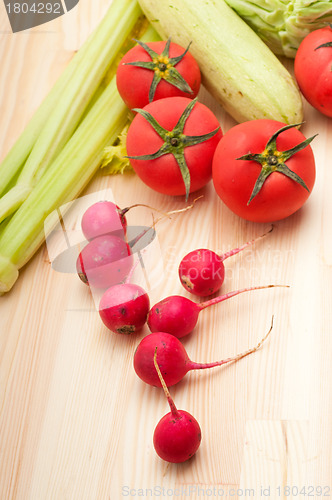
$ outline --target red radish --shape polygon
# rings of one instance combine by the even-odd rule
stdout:
[[[155,429],[153,439],[154,446],[157,453],[163,460],[173,463],[181,463],[192,457],[198,449],[201,441],[201,429],[196,419],[189,413],[183,410],[178,410],[169,392],[164,380],[157,362],[157,347],[154,356],[154,364],[161,384],[163,388],[169,404],[171,411],[160,420]]]
[[[109,234],[97,237],[89,242],[80,253],[76,262],[76,269],[81,280],[88,285],[98,288],[107,288],[123,281],[128,274],[132,265],[132,257],[129,245],[121,238],[117,236]]]
[[[198,363],[190,360],[186,351],[182,343],[175,336],[162,332],[158,332],[150,334],[143,338],[139,344],[134,355],[134,368],[137,375],[145,382],[150,385],[160,387],[161,383],[154,367],[153,359],[156,348],[158,349],[158,363],[167,387],[177,384],[191,370],[212,368],[218,366],[228,363],[232,361],[236,361],[258,350],[269,335],[273,326],[273,317],[270,329],[263,339],[254,347],[244,352],[220,361],[208,363]]]
[[[207,296],[216,293],[221,287],[224,281],[225,273],[224,260],[234,255],[263,238],[272,231],[273,227],[268,232],[248,242],[241,246],[223,254],[219,255],[213,251],[208,249],[197,249],[187,254],[181,261],[179,267],[179,275],[181,283],[187,291],[198,296]]]
[[[99,306],[99,314],[105,326],[115,333],[124,334],[130,334],[138,332],[145,325],[150,305],[149,298],[145,290],[136,284],[123,283],[115,285],[106,290],[101,299]]]
[[[185,297],[177,295],[170,296],[164,299],[153,306],[149,313],[147,322],[151,332],[166,332],[178,338],[181,338],[187,335],[193,330],[197,323],[199,314],[203,309],[228,299],[234,296],[249,291],[288,285],[268,285],[266,286],[260,286],[252,287],[230,292],[201,303],[196,303]]]

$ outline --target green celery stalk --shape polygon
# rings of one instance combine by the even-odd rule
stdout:
[[[51,111],[57,104],[63,88],[68,82],[76,64],[74,64],[75,57],[64,71],[53,87],[51,91],[46,97],[36,111],[21,134],[0,164],[0,195],[3,194],[8,186],[22,168],[28,157]]]
[[[47,216],[62,205],[76,198],[88,183],[99,168],[103,158],[105,146],[114,143],[128,121],[128,111],[117,90],[114,75],[110,82],[85,117],[67,143],[38,182],[30,194],[4,227],[0,235],[0,294],[9,291],[17,280],[20,268],[30,259],[44,241],[44,222]],[[157,40],[161,39],[149,25],[146,33],[140,38],[144,40]]]
[[[31,129],[34,133],[26,134],[26,142],[30,147],[30,153],[14,187],[4,194],[0,201],[0,222],[6,217],[15,211],[31,191],[55,157],[71,136],[79,123],[89,103],[105,75],[109,67],[116,57],[119,51],[137,24],[144,19],[140,8],[136,0],[113,0],[108,12],[99,26],[68,65],[67,71],[69,75],[63,77],[48,102],[37,115],[38,119],[34,119]],[[12,156],[18,154],[16,167],[20,168],[29,148],[25,147],[21,153],[15,153],[16,147],[10,157],[0,169],[0,177],[2,170],[6,171],[4,178],[1,178],[2,190],[6,187],[10,178],[9,170],[14,176],[15,168],[11,167]],[[29,139],[35,139],[33,148]],[[45,122],[40,123],[43,117]]]
[[[0,196],[4,193],[26,161],[37,139],[50,115],[59,102],[59,98],[64,90],[67,86],[79,66],[86,63],[86,53],[96,37],[97,30],[95,30],[71,60],[55,83],[50,91],[44,99],[13,146],[0,164]]]

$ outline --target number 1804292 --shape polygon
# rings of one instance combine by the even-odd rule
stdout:
[[[302,496],[313,497],[320,497],[318,496],[326,497],[330,497],[331,493],[331,488],[328,486],[305,486],[301,487],[284,485],[286,486],[277,486],[277,493],[279,496],[292,497]]]
[[[6,4],[7,11],[10,15],[11,13],[18,14],[26,14],[30,13],[39,14],[62,14],[61,3],[59,2],[54,3],[48,2],[47,3],[39,2],[29,4],[25,2],[20,3],[16,2],[13,4],[9,4],[11,3]]]

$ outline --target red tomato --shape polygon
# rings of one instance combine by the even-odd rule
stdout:
[[[312,32],[304,38],[299,47],[296,54],[294,66],[295,77],[302,93],[309,103],[323,114],[332,117],[332,28],[328,26]]]
[[[182,97],[170,97],[153,102],[146,106],[141,112],[152,116],[161,126],[158,133],[142,114],[137,114],[129,127],[126,146],[128,155],[133,168],[144,183],[158,192],[170,195],[187,195],[201,188],[211,180],[212,174],[212,161],[214,152],[222,134],[217,118],[207,106],[194,100]],[[156,156],[155,154],[161,147],[166,148],[166,154],[151,160],[151,155]],[[192,108],[187,118],[183,123],[184,111],[188,112],[188,108]],[[147,159],[131,158],[148,155]],[[203,141],[193,145],[191,143],[202,140]],[[206,134],[209,138],[203,139]],[[189,141],[186,146],[185,141]]]
[[[150,102],[166,97],[181,96],[193,98],[197,97],[201,82],[201,75],[199,67],[193,56],[188,51],[178,63],[171,58],[178,58],[185,52],[184,48],[172,42],[159,41],[143,44],[156,53],[156,57],[152,58],[151,56],[143,46],[138,45],[129,50],[121,60],[118,66],[116,77],[118,90],[123,100],[129,108],[142,108]],[[187,85],[187,91],[181,90],[166,80],[171,80],[172,72],[179,73],[180,77],[175,79],[178,81],[182,77]],[[149,99],[149,92],[154,78],[160,79],[159,84],[156,80],[156,86],[153,99]],[[129,63],[138,62],[148,63],[153,69],[129,65]],[[168,53],[163,55],[163,50]],[[170,43],[168,51],[167,43]],[[180,87],[185,88],[182,84]]]
[[[247,220],[259,222],[270,222],[282,219],[290,215],[299,209],[307,199],[313,187],[315,179],[315,164],[313,152],[309,145],[291,155],[288,159],[284,159],[282,153],[300,144],[306,139],[297,128],[288,128],[276,136],[275,141],[267,148],[270,137],[286,125],[273,120],[261,120],[244,122],[231,128],[220,141],[215,153],[213,163],[213,180],[216,191],[220,198],[233,212]],[[264,181],[258,193],[249,201],[257,184],[258,177]],[[256,160],[251,159],[251,155],[258,155],[264,153],[264,167]],[[246,155],[250,159],[237,159]],[[300,180],[305,183],[307,189],[300,184]],[[293,177],[299,176],[299,181],[295,181]],[[305,140],[310,142],[313,138]]]

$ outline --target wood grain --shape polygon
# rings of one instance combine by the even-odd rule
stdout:
[[[201,448],[193,460],[179,466],[168,465],[157,458],[152,444],[154,426],[168,410],[164,395],[157,389],[144,385],[136,376],[132,367],[133,350],[149,329],[132,338],[112,336],[100,321],[93,298],[75,275],[56,272],[50,264],[45,244],[22,272],[14,289],[0,300],[0,499],[26,500],[67,499],[120,499],[126,497],[174,498],[179,499],[230,496],[234,498],[248,497],[264,498],[269,487],[269,498],[304,498],[321,497],[318,488],[331,487],[332,399],[331,355],[332,293],[332,239],[330,231],[332,171],[332,122],[305,104],[305,123],[302,129],[305,136],[319,134],[312,145],[317,163],[317,180],[313,194],[303,209],[291,217],[276,224],[275,229],[266,239],[228,261],[223,292],[251,285],[276,283],[289,284],[291,288],[256,291],[203,311],[195,332],[183,341],[191,358],[200,362],[219,359],[251,347],[267,332],[274,313],[275,325],[268,343],[257,353],[229,366],[191,374],[171,391],[178,407],[190,411],[201,424],[203,436]],[[81,0],[78,6],[65,16],[43,26],[12,35],[2,3],[0,7],[0,40],[1,158],[7,152],[64,67],[102,17],[110,2]],[[156,227],[160,251],[148,255],[152,269],[162,263],[163,272],[154,278],[149,290],[152,303],[170,294],[185,294],[177,278],[177,265],[188,250],[206,246],[222,253],[263,233],[268,225],[248,223],[234,215],[218,200],[211,183],[197,195],[204,194],[191,211],[162,220]],[[109,178],[98,174],[84,194],[110,189],[121,208],[140,201],[165,211],[183,208],[184,200],[169,198],[151,191],[134,174]],[[235,124],[203,88],[199,98],[216,112],[224,132]],[[149,225],[152,221],[151,209],[138,208],[127,213],[131,225]],[[295,488],[289,496],[283,489],[286,485],[298,488],[314,486],[314,493],[297,494]],[[285,65],[292,71],[292,62],[284,60]]]

